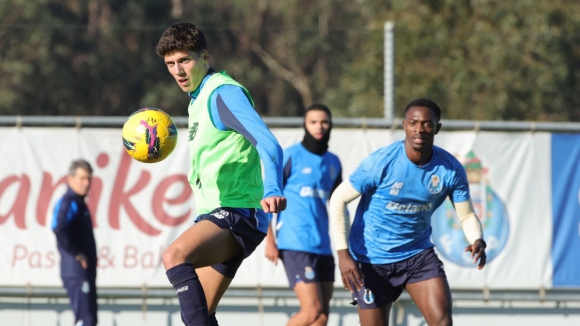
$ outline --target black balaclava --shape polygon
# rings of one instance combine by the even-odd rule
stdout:
[[[320,140],[315,139],[308,131],[306,128],[305,121],[303,126],[305,132],[302,144],[307,150],[315,154],[319,155],[323,155],[327,151],[328,147],[328,143],[330,138],[330,134],[332,127],[332,117],[329,108],[324,105],[320,104],[313,104],[306,109],[304,113],[304,117],[306,117],[306,114],[310,111],[316,110],[326,112],[329,118],[329,129]]]

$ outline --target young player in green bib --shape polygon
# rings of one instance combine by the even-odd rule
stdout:
[[[157,54],[164,59],[168,69],[182,90],[190,95],[188,144],[190,148],[191,168],[188,179],[194,191],[197,214],[196,223],[177,238],[164,252],[163,261],[168,278],[175,289],[180,303],[182,321],[187,325],[218,325],[215,315],[216,306],[232,280],[243,259],[250,255],[265,237],[269,224],[268,213],[278,213],[286,208],[286,200],[282,193],[282,148],[254,109],[252,99],[248,91],[224,72],[217,73],[208,64],[209,55],[204,34],[197,26],[189,23],[179,23],[171,26],[163,34],[157,45]],[[263,179],[261,163],[264,169]]]

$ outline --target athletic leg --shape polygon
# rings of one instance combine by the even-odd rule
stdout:
[[[220,301],[233,279],[225,276],[210,266],[196,269],[196,271],[205,293],[210,316],[213,315],[213,317],[209,317],[215,319],[215,312]],[[212,326],[217,325],[217,320],[216,320],[209,324]]]
[[[358,305],[358,313],[361,326],[388,326],[392,303],[395,302],[403,291],[403,287],[402,282],[405,280],[397,272],[396,264],[388,264],[376,265],[365,263],[360,263],[359,266],[364,278],[364,285],[360,290],[353,293],[353,297]]]
[[[322,306],[321,313],[318,319],[311,325],[319,326],[323,326],[327,325],[329,315],[330,307],[330,301],[332,297],[334,287],[333,286],[333,282],[325,281],[320,283],[321,301]]]
[[[194,325],[209,325],[209,316],[206,295],[195,269],[219,263],[227,260],[242,251],[241,247],[236,241],[229,229],[223,229],[212,222],[202,220],[187,230],[166,249],[163,255],[163,262],[167,271],[167,275],[178,295],[182,315],[182,319],[187,326]]]
[[[327,320],[324,320],[324,324],[319,324],[317,323],[322,311],[320,284],[315,282],[307,283],[302,281],[295,284],[294,290],[300,303],[300,310],[290,318],[286,326],[297,326],[320,325],[325,325]]]
[[[359,306],[358,310],[360,325],[363,326],[388,326],[389,324],[390,308],[391,310],[392,303],[391,303],[379,308],[363,309]]]
[[[242,251],[241,247],[236,241],[230,230],[221,228],[210,221],[202,220],[191,227],[179,236],[165,251],[163,255],[163,262],[166,270],[183,263],[191,263],[195,269],[216,264],[227,260]]]
[[[418,282],[406,284],[406,289],[409,294],[423,315],[426,321],[429,326],[448,326],[452,325],[452,317],[451,294],[447,279],[444,277],[437,277]]]

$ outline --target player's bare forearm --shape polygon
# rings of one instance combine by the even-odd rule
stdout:
[[[265,254],[266,258],[272,262],[276,265],[279,257],[279,251],[275,240],[274,231],[274,227],[271,222],[269,228],[268,226],[268,231],[265,240]]]

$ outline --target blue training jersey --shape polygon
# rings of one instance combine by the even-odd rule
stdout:
[[[337,156],[329,152],[319,155],[310,152],[301,144],[296,144],[284,150],[284,186],[283,191],[288,203],[286,210],[278,214],[277,225],[277,245],[279,249],[300,251],[324,255],[332,255],[329,233],[329,225],[326,205],[332,191],[342,182],[340,161]]]
[[[457,203],[469,200],[469,189],[465,170],[458,160],[440,147],[434,146],[432,160],[424,166],[417,166],[407,158],[403,141],[399,141],[391,145],[377,150],[364,160],[348,179],[355,189],[362,194],[351,229],[349,239],[350,252],[356,260],[373,264],[384,264],[397,262],[408,258],[426,249],[434,246],[430,240],[432,230],[430,221],[432,214],[443,202],[449,196],[452,201]]]

